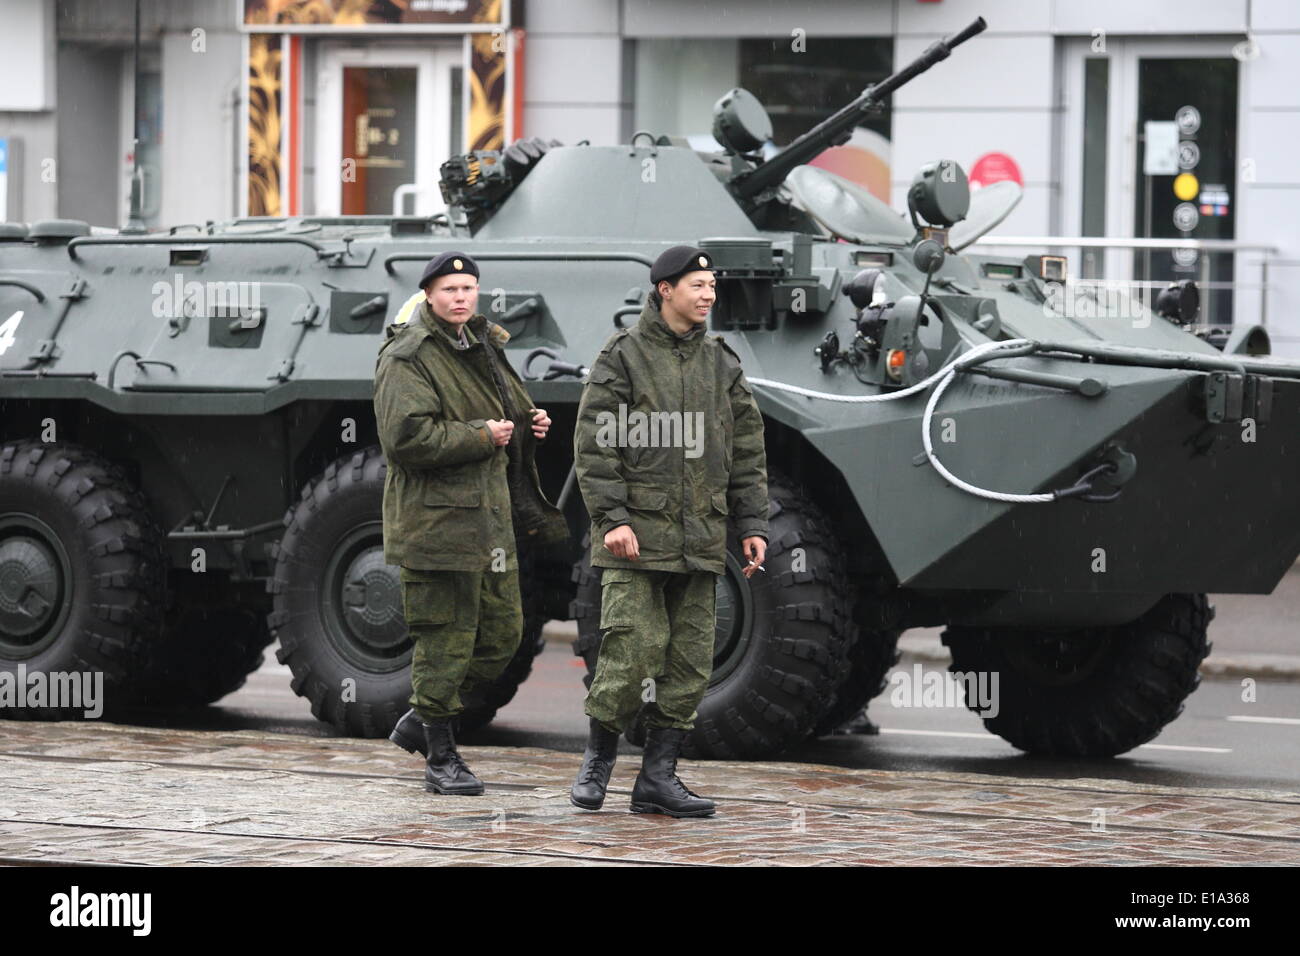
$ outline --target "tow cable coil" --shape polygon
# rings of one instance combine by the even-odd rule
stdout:
[[[1239,373],[1251,372],[1289,378],[1300,378],[1300,367],[1288,363],[1192,354],[1154,349],[1130,348],[1120,351],[1083,343],[1047,342],[1021,338],[980,344],[949,362],[933,374],[911,386],[887,394],[857,396],[828,393],[762,378],[749,378],[750,384],[824,401],[855,404],[900,400],[925,391],[938,382],[926,405],[922,421],[922,440],[926,457],[939,474],[954,487],[982,498],[1009,503],[1044,503],[1068,497],[1097,502],[1114,500],[1119,493],[1092,493],[1092,483],[1102,475],[1116,471],[1114,464],[1107,462],[1092,468],[1071,486],[1046,493],[1024,494],[1001,492],[974,486],[953,474],[937,459],[931,439],[931,422],[940,398],[958,372],[1000,358],[1016,357],[1050,351],[1154,367],[1208,370],[1227,370]]]
[[[823,392],[760,378],[750,378],[748,383],[813,398],[840,403],[863,404],[900,400],[925,391],[938,382],[926,405],[922,422],[922,439],[926,456],[931,464],[944,479],[957,488],[979,497],[1010,503],[1035,503],[1050,502],[1062,496],[1058,493],[1024,494],[1007,493],[977,487],[952,474],[937,457],[931,439],[931,425],[934,411],[943,393],[958,372],[970,366],[1001,358],[1031,354],[1038,349],[1038,343],[1027,339],[1015,339],[1007,341],[984,343],[969,350],[916,384],[895,392],[866,396],[849,396]],[[1090,490],[1086,486],[1075,494]]]

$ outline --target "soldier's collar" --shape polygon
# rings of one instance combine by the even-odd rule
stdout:
[[[431,334],[441,335],[452,348],[460,349],[459,338],[456,326],[448,322],[433,312],[426,298],[420,305],[420,318]],[[482,323],[475,327],[475,321],[483,318],[476,315],[465,323],[466,340],[469,346],[477,344],[482,333]]]
[[[498,348],[503,348],[512,336],[506,329],[488,320],[482,314],[476,313],[464,325],[467,341],[471,347],[485,340],[490,341]],[[459,348],[457,331],[454,326],[434,314],[425,298],[420,304],[419,315],[425,327],[431,334],[435,332],[440,333],[452,347]]]
[[[704,323],[694,325],[689,331],[680,335],[670,328],[657,307],[647,296],[638,323],[646,333],[654,339],[672,347],[693,346],[704,339]]]
[[[512,336],[506,329],[488,320],[481,314],[476,313],[466,324],[468,329],[472,330],[478,340],[489,340],[498,348],[503,348]]]

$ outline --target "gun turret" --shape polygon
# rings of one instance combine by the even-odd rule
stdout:
[[[792,169],[807,162],[829,147],[847,142],[857,124],[869,113],[879,108],[884,99],[896,89],[950,55],[952,49],[986,29],[984,18],[977,18],[969,26],[950,38],[941,39],[932,44],[915,60],[877,84],[867,87],[858,97],[825,120],[803,133],[781,152],[761,165],[741,172],[730,181],[729,187],[734,196],[746,207],[756,206],[765,198],[763,194],[781,183]]]
[[[506,199],[550,149],[561,145],[559,141],[533,137],[518,140],[503,150],[480,150],[465,154],[452,156],[440,166],[440,189],[449,213],[449,221],[454,230],[465,229],[472,235]]]

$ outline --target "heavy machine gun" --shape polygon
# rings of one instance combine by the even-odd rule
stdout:
[[[730,192],[748,209],[762,204],[794,168],[810,161],[827,148],[847,142],[854,128],[867,116],[880,108],[886,98],[900,87],[950,55],[953,49],[986,29],[986,23],[981,16],[954,36],[936,41],[907,66],[878,83],[868,87],[855,99],[827,118],[802,134],[772,159],[740,172],[729,183]],[[732,146],[740,138],[732,135],[724,145]]]

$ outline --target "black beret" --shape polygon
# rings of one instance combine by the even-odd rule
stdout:
[[[480,274],[478,267],[474,260],[462,252],[449,251],[440,254],[431,259],[425,268],[418,286],[423,290],[435,278],[442,275],[455,274],[467,274],[478,278]]]
[[[665,250],[655,261],[651,269],[651,284],[655,285],[664,280],[671,280],[687,272],[701,270],[712,270],[713,266],[711,257],[701,249],[689,246],[679,245]]]

